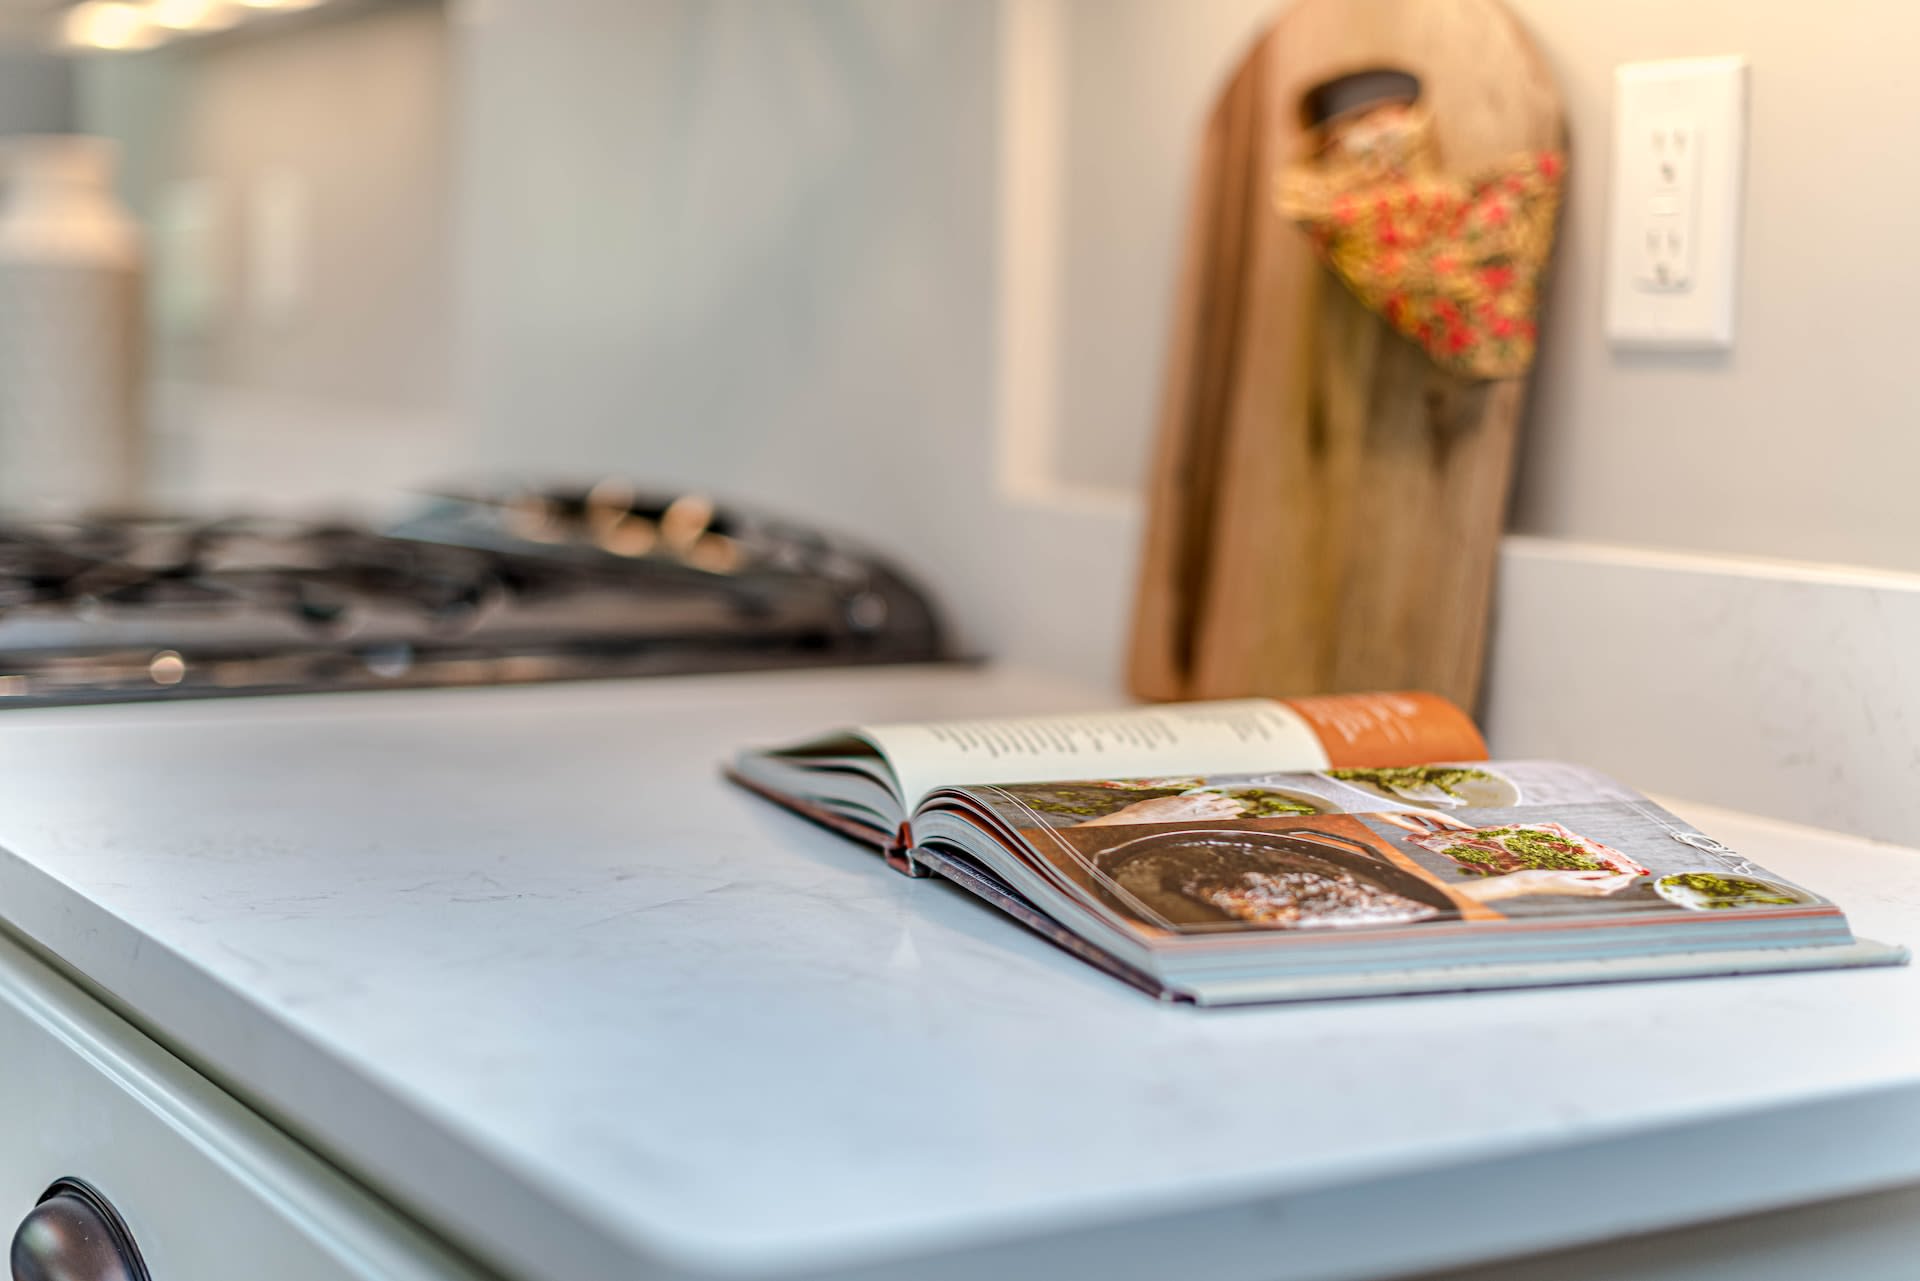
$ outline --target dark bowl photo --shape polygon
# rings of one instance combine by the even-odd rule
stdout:
[[[1400,924],[1458,917],[1457,908],[1441,889],[1379,857],[1358,841],[1309,829],[1265,831],[1219,827],[1157,832],[1094,854],[1093,862],[1119,889],[1173,927],[1198,929],[1241,928],[1315,929]]]

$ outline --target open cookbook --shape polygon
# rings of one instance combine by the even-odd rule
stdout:
[[[729,777],[794,811],[879,848],[900,871],[944,876],[1094,965],[1165,998],[1217,1004],[1902,963],[1906,950],[1856,939],[1836,905],[1761,868],[1637,794],[1585,768],[1548,762],[1491,762],[1468,716],[1433,694],[1400,693],[1159,705],[1112,713],[859,727],[781,749],[741,752]]]

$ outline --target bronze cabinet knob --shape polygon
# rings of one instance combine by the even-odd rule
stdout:
[[[127,1227],[108,1201],[90,1186],[76,1179],[62,1179],[49,1188],[35,1208],[25,1216],[13,1237],[10,1254],[12,1281],[151,1281]]]

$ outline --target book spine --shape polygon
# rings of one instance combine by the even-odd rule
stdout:
[[[914,859],[913,852],[914,840],[908,823],[903,821],[895,835],[883,848],[883,855],[888,866],[908,877],[922,878],[933,874]]]

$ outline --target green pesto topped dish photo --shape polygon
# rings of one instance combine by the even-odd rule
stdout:
[[[1501,843],[1499,851],[1463,843],[1446,846],[1440,851],[1473,872],[1492,874],[1522,869],[1543,870],[1612,871],[1611,866],[1583,850],[1581,846],[1549,833],[1526,828],[1510,827],[1483,830],[1475,835]]]
[[[1471,765],[1441,764],[1382,768],[1337,768],[1324,771],[1327,777],[1392,799],[1430,806],[1494,808],[1519,804],[1519,791],[1510,780],[1490,770]]]
[[[1655,891],[1663,898],[1677,905],[1697,910],[1723,910],[1748,907],[1781,906],[1797,906],[1810,902],[1811,898],[1794,887],[1771,881],[1707,871],[1693,871],[1662,876],[1655,883]]]
[[[1546,821],[1508,824],[1494,827],[1442,829],[1411,836],[1410,843],[1450,859],[1460,871],[1476,876],[1495,876],[1524,871],[1570,872],[1645,875],[1649,869],[1620,851],[1568,829],[1559,823]]]

